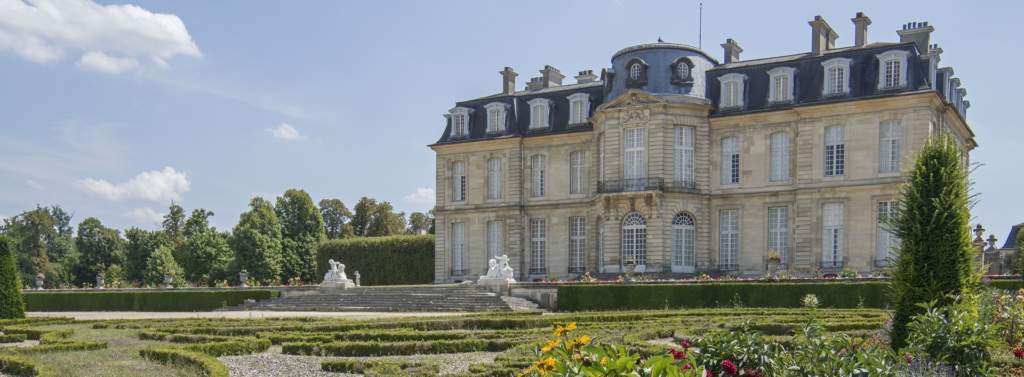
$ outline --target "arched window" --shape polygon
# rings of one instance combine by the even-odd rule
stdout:
[[[638,213],[633,213],[625,217],[622,226],[622,260],[623,264],[631,263],[637,266],[646,266],[646,222],[643,216]]]
[[[695,272],[695,223],[692,217],[688,214],[684,213],[680,213],[673,218],[671,236],[672,258],[672,272],[679,272],[690,273]]]
[[[631,65],[630,70],[630,77],[634,80],[639,80],[642,74],[642,67],[639,63],[635,63]]]
[[[684,63],[679,63],[681,64],[677,64],[677,76],[679,79],[684,80],[688,78],[690,70],[688,65]]]

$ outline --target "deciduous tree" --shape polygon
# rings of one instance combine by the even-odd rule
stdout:
[[[133,227],[125,231],[125,235],[127,239],[125,258],[125,280],[129,282],[144,282],[148,261],[153,252],[160,247],[165,246],[172,246],[170,238],[165,231],[148,231]]]
[[[95,276],[101,271],[114,264],[122,264],[124,250],[123,241],[118,230],[104,227],[98,219],[91,217],[82,221],[78,227],[78,235],[76,239],[76,247],[80,255],[78,264],[76,268],[77,283],[94,282]]]
[[[184,286],[184,269],[179,266],[174,259],[172,250],[170,246],[161,246],[154,251],[147,262],[146,272],[144,282],[150,285],[160,285],[164,283],[164,275],[170,271],[174,271],[174,275],[172,279],[172,285],[176,287]]]
[[[212,281],[222,279],[226,276],[227,266],[233,257],[232,252],[223,236],[217,233],[216,228],[209,225],[208,218],[214,216],[213,212],[200,208],[193,211],[183,229],[185,241],[176,247],[175,260],[186,272],[183,276],[187,281],[199,284],[208,284]]]
[[[271,203],[260,197],[254,197],[250,203],[250,210],[241,214],[238,224],[234,227],[230,241],[230,245],[235,253],[235,261],[232,265],[232,272],[236,273],[244,266],[251,281],[263,283],[279,279],[281,271],[282,245],[281,227],[277,216]]]
[[[431,225],[431,218],[428,214],[420,212],[414,212],[410,214],[409,219],[410,228],[413,234],[419,234],[420,231],[426,231],[430,229]]]
[[[340,199],[324,199],[319,202],[320,211],[323,218],[326,231],[326,235],[328,239],[342,239],[354,237],[354,232],[351,224],[349,223],[352,218],[352,214]]]
[[[355,213],[352,218],[351,223],[355,236],[364,236],[370,220],[371,213],[377,205],[376,199],[365,197],[364,195],[357,203],[354,208]]]
[[[319,210],[310,197],[304,190],[290,189],[276,199],[275,209],[282,231],[282,252],[284,263],[281,279],[298,277],[305,281],[314,281],[316,276],[315,269],[315,260],[316,250],[319,244],[326,239],[326,232],[323,219]]]
[[[184,209],[172,201],[172,202],[169,208],[169,213],[165,216],[162,224],[164,230],[168,235],[170,239],[175,246],[179,245],[184,242],[185,238],[184,233],[184,228],[186,217]]]
[[[389,202],[384,201],[376,205],[370,213],[370,219],[365,232],[365,236],[372,237],[392,236],[402,234],[406,227],[406,225],[401,216],[397,213],[393,212],[393,208]]]

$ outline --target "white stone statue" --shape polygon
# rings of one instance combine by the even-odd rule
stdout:
[[[328,262],[331,267],[325,275],[324,278],[324,282],[343,282],[348,281],[347,277],[344,271],[345,265],[339,262],[335,262],[332,258]]]
[[[505,255],[504,255],[488,260],[489,268],[487,274],[479,279],[481,280],[503,280],[514,281],[512,268],[508,265],[509,258]]]

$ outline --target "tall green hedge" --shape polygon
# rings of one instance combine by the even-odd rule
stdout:
[[[766,308],[799,308],[801,298],[808,294],[814,294],[819,297],[820,307],[846,309],[857,308],[863,298],[863,308],[885,309],[891,301],[887,295],[888,282],[865,282],[861,283],[716,283],[680,284],[563,284],[558,287],[558,311],[640,310],[692,308],[711,308],[736,305],[737,301],[745,307]]]
[[[434,235],[410,236],[374,237],[327,241],[320,244],[317,254],[317,281],[322,281],[324,275],[329,268],[328,260],[332,259],[346,265],[345,271],[348,278],[354,280],[355,271],[360,271],[362,286],[431,284],[434,279]]]
[[[237,306],[247,299],[261,300],[278,296],[279,292],[275,290],[226,290],[222,291],[149,291],[127,292],[123,291],[111,292],[26,292],[22,294],[25,301],[27,311],[48,312],[83,311],[133,311],[156,312],[181,311],[210,311],[221,308],[225,304],[229,306]]]
[[[9,240],[6,236],[0,235],[0,319],[13,319],[24,318],[25,305],[18,293],[21,287],[20,280],[16,265],[15,258],[9,244]]]

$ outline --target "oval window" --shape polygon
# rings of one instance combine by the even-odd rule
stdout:
[[[685,63],[681,62],[677,64],[677,74],[679,79],[684,79],[688,78],[690,69],[689,70],[689,66]]]
[[[630,71],[630,77],[634,80],[636,80],[640,78],[642,69],[641,65],[639,63],[635,63],[631,66]]]

